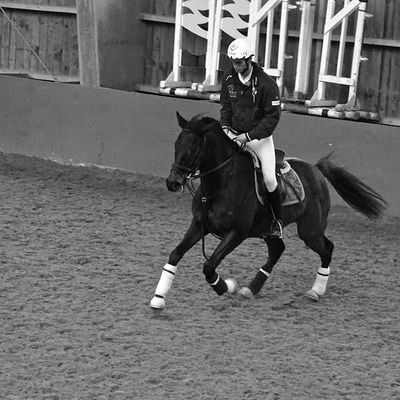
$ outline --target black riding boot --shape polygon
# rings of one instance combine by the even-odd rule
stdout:
[[[282,200],[280,191],[278,186],[273,192],[268,193],[271,208],[273,217],[271,228],[271,236],[282,238],[283,229],[282,220]]]

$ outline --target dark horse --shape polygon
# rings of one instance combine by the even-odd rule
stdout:
[[[182,130],[175,143],[175,161],[166,182],[168,189],[174,192],[182,188],[187,182],[190,176],[198,172],[200,177],[200,184],[194,196],[192,204],[193,219],[183,239],[171,253],[162,273],[150,306],[154,309],[163,309],[165,305],[165,298],[171,287],[178,263],[187,251],[208,234],[212,233],[221,239],[213,253],[204,263],[203,272],[207,281],[218,295],[237,292],[237,284],[233,279],[221,279],[216,270],[221,261],[243,241],[250,237],[260,237],[266,242],[268,249],[268,258],[248,286],[240,289],[239,296],[251,298],[261,289],[285,248],[282,239],[268,235],[265,230],[270,226],[272,216],[256,197],[253,162],[248,152],[240,150],[238,146],[225,135],[218,122],[214,118],[195,116],[188,122],[177,112],[178,123]],[[321,262],[314,284],[307,296],[315,300],[325,293],[334,245],[325,235],[330,202],[327,179],[346,202],[357,211],[370,218],[378,217],[384,211],[386,202],[380,195],[345,169],[339,166],[329,156],[319,160],[315,166],[299,159],[287,159],[290,165],[297,173],[304,187],[305,199],[299,203],[283,207],[283,224],[287,225],[296,221],[298,234],[305,244],[320,256]]]

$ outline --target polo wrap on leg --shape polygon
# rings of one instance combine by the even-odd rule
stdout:
[[[317,272],[317,275],[314,283],[312,288],[317,294],[321,296],[325,294],[330,272],[330,268],[324,268],[320,267]]]
[[[253,295],[254,295],[259,292],[262,287],[270,275],[270,273],[269,273],[261,268],[260,268],[256,275],[249,285],[249,289],[250,289]]]
[[[215,274],[212,278],[213,279],[207,279],[207,281],[217,294],[221,296],[222,295],[228,291],[228,287],[225,281],[216,273]]]
[[[164,267],[159,281],[155,291],[155,296],[163,298],[167,295],[171,288],[175,275],[177,268],[178,267],[167,263]]]

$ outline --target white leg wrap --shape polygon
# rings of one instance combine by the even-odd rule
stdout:
[[[149,305],[153,308],[161,309],[165,308],[165,301],[164,299],[170,290],[172,286],[173,281],[178,266],[174,266],[167,263],[164,267],[159,281],[155,291],[155,295],[151,301]]]
[[[155,291],[155,295],[163,297],[165,297],[168,293],[170,291],[177,268],[177,266],[174,266],[167,263],[164,267],[159,281]]]
[[[314,291],[320,296],[324,295],[326,291],[326,288],[329,277],[330,272],[330,268],[322,268],[320,267],[317,272],[317,275],[314,283],[312,289]]]

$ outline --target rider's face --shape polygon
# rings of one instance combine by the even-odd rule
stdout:
[[[233,59],[232,62],[234,68],[237,74],[238,73],[242,74],[246,71],[248,67],[248,62],[244,59]]]

